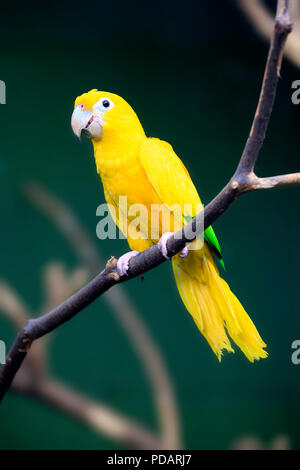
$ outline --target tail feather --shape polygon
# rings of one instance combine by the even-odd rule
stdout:
[[[183,259],[177,256],[172,261],[174,274],[181,297],[187,309],[192,316],[198,328],[206,339],[220,361],[223,350],[234,352],[229,339],[227,333],[251,362],[258,359],[267,357],[267,353],[264,349],[266,345],[261,338],[255,326],[239,301],[231,291],[227,283],[220,277],[212,255],[208,247],[204,246],[202,251],[190,251],[188,256]]]

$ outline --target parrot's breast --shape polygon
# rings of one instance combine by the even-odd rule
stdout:
[[[134,152],[129,150],[121,153],[115,148],[115,152],[98,155],[96,151],[95,154],[97,168],[101,178],[107,203],[113,205],[117,211],[122,211],[115,221],[118,226],[122,225],[124,228],[124,217],[126,220],[125,225],[135,224],[134,230],[140,230],[140,236],[130,236],[130,230],[126,235],[131,248],[140,251],[147,248],[157,242],[164,232],[164,228],[163,215],[161,209],[164,205],[151,184],[139,158],[139,148]],[[170,225],[166,231],[175,231],[181,227],[174,224],[173,216],[169,215]],[[119,222],[122,217],[122,223]]]

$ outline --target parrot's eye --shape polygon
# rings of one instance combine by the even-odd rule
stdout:
[[[106,98],[102,98],[98,103],[96,103],[95,107],[98,111],[105,112],[111,108],[112,108],[114,104],[113,103],[110,99]]]

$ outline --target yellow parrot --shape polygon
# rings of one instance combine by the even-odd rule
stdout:
[[[118,95],[94,89],[76,98],[71,123],[74,132],[79,138],[82,132],[92,140],[96,165],[103,184],[105,197],[115,223],[127,237],[129,245],[132,251],[119,258],[117,267],[120,275],[126,275],[131,256],[157,243],[163,255],[167,257],[166,244],[170,233],[177,231],[201,210],[202,205],[196,189],[187,170],[170,145],[156,138],[148,138],[136,114],[130,105]],[[266,346],[250,318],[227,284],[220,276],[214,259],[214,255],[223,263],[220,246],[212,228],[210,227],[204,232],[204,243],[194,242],[172,258],[173,271],[181,298],[196,324],[220,361],[223,350],[234,352],[227,333],[251,362],[267,357]],[[138,204],[146,209],[141,212],[138,226],[131,227],[137,211],[131,209]],[[169,230],[165,228],[161,210],[162,206],[169,215]],[[126,197],[127,205],[119,204],[122,197]]]

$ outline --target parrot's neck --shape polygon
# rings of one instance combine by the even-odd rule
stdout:
[[[95,161],[98,173],[100,174],[102,179],[113,177],[118,171],[123,171],[123,169],[132,165],[138,158],[139,149],[142,143],[147,138],[139,120],[133,120],[120,125],[116,128],[112,126],[104,129],[103,136],[99,141],[93,140]]]

